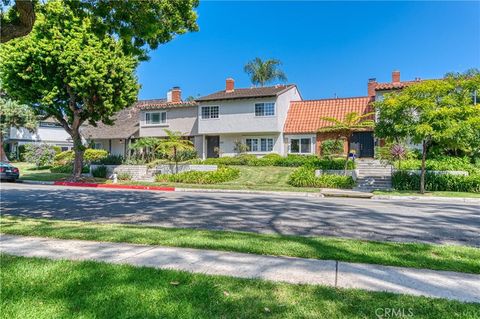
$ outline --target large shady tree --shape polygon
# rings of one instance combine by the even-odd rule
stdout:
[[[474,102],[475,92],[480,91],[480,73],[472,71],[462,74],[448,74],[444,79],[424,81],[417,83],[397,92],[386,94],[382,100],[375,102],[378,119],[375,131],[377,137],[389,139],[396,139],[403,138],[422,145],[422,158],[420,184],[420,192],[425,193],[425,181],[427,149],[434,142],[451,148],[470,149],[474,145],[479,145],[477,140],[480,130],[480,104]]]
[[[99,39],[91,29],[91,21],[87,18],[79,18],[70,10],[59,2],[51,2],[44,8],[45,12],[37,17],[36,25],[30,35],[4,44],[0,50],[0,77],[3,89],[13,98],[24,104],[31,105],[37,114],[43,116],[53,116],[63,127],[73,140],[75,154],[73,180],[79,179],[82,172],[84,147],[79,129],[83,123],[88,122],[92,125],[99,121],[109,124],[116,111],[134,104],[138,91],[138,86],[134,71],[138,63],[136,58],[125,54],[119,41],[108,36]]]
[[[350,146],[352,137],[354,132],[363,131],[370,129],[371,130],[374,126],[374,122],[372,119],[373,113],[360,114],[356,112],[351,112],[346,114],[342,120],[332,117],[323,117],[322,119],[332,124],[325,127],[323,127],[318,130],[319,133],[334,133],[340,138],[344,139],[347,144],[347,154],[344,171],[345,175],[348,165],[348,160],[350,152]]]
[[[114,35],[122,41],[121,45],[126,53],[138,55],[141,59],[147,58],[147,48],[155,49],[158,45],[168,42],[177,34],[199,30],[196,23],[197,15],[193,9],[198,6],[198,0],[151,0],[147,1],[139,0],[63,0],[61,4],[75,15],[84,18],[89,18],[93,26],[92,31],[99,37]],[[45,3],[50,4],[45,0],[0,0],[1,11],[0,16],[1,31],[0,42],[5,43],[13,39],[28,35],[37,21],[39,15],[44,9]]]

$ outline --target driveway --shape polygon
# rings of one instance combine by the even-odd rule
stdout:
[[[71,188],[56,186],[44,186],[1,183],[1,209],[2,215],[116,223],[124,223],[222,230],[249,231],[263,233],[290,234],[307,236],[320,235],[394,241],[415,241],[435,243],[447,243],[480,246],[480,206],[475,203],[443,203],[433,201],[348,199],[350,198],[316,198],[285,196],[238,194],[211,193],[156,192]]]

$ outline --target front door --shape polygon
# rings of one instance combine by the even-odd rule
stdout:
[[[351,149],[355,149],[358,157],[374,157],[374,141],[373,132],[354,132],[352,138]]]
[[[219,149],[220,144],[220,140],[219,136],[206,136],[206,140],[207,158],[215,158],[219,157],[218,151]]]

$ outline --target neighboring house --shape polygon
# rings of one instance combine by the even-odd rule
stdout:
[[[140,120],[139,133],[139,137],[158,137],[163,138],[167,136],[166,129],[176,132],[180,132],[187,138],[193,142],[199,156],[203,154],[203,137],[198,132],[197,102],[193,101],[183,101],[181,97],[181,89],[178,87],[173,87],[167,94],[167,99],[145,100],[137,102],[137,106],[140,111],[139,122]]]
[[[5,143],[11,152],[15,154],[18,150],[18,146],[31,143],[38,144],[46,144],[58,146],[63,150],[69,150],[74,146],[70,136],[59,123],[52,118],[48,118],[39,122],[36,132],[30,132],[24,128],[19,128],[19,129],[12,127],[9,131],[7,136],[5,139]]]
[[[291,102],[290,107],[284,129],[285,138],[288,144],[288,154],[321,154],[321,146],[323,141],[331,139],[338,139],[338,134],[334,133],[317,133],[320,128],[331,126],[332,123],[323,119],[327,117],[333,118],[342,121],[348,113],[355,112],[362,115],[372,112],[371,97],[365,97],[339,98],[299,101]],[[358,157],[373,157],[374,153],[374,143],[373,128],[354,133],[352,138],[351,149],[355,150]],[[347,144],[345,140],[344,145],[344,152],[347,153]]]
[[[113,155],[120,155],[126,157],[129,150],[129,145],[133,140],[139,136],[139,110],[136,104],[133,106],[120,111],[113,117],[114,123],[113,125],[107,125],[100,122],[96,127],[89,125],[85,125],[81,127],[81,136],[85,139],[87,144],[91,144],[96,149],[102,149],[106,150]]]
[[[291,101],[297,101],[302,99],[296,85],[278,85],[269,87],[235,88],[233,79],[227,79],[225,90],[198,98],[198,132],[203,138],[203,147],[202,158],[225,156],[233,156],[238,153],[235,146],[239,143],[244,144],[248,147],[248,154],[261,155],[272,153],[277,153],[283,155],[287,154],[287,146],[284,141],[283,129]]]

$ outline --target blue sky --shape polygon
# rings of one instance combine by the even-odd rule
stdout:
[[[164,98],[167,90],[173,86],[181,86],[183,97],[203,95],[224,89],[226,77],[234,77],[236,87],[251,87],[250,79],[243,71],[244,64],[255,57],[281,59],[289,83],[297,84],[304,99],[329,98],[335,95],[342,97],[366,95],[368,79],[374,77],[379,81],[391,81],[391,71],[399,69],[403,80],[416,78],[437,78],[449,71],[461,71],[474,67],[480,68],[480,2],[279,2],[229,2],[203,1],[197,9],[199,16],[199,32],[182,35],[152,52],[150,60],[141,64],[137,73],[142,86],[139,99]]]

